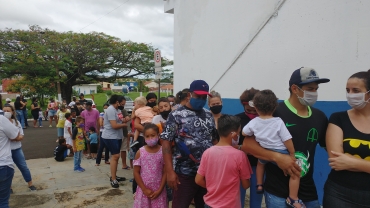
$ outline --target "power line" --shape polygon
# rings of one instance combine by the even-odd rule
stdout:
[[[94,21],[85,26],[78,31],[83,32],[80,30],[82,30],[93,24],[98,21],[104,17],[108,15],[120,7],[124,4],[125,4],[131,0],[127,0],[121,4],[113,9],[113,10],[110,11],[104,15],[100,17]]]

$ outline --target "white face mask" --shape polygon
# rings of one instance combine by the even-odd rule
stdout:
[[[234,140],[234,138],[232,138],[232,146],[238,145],[240,136],[238,134],[237,139],[238,140]]]
[[[361,109],[365,107],[369,102],[370,98],[369,99],[365,101],[365,94],[367,94],[370,90],[365,93],[347,93],[346,98],[347,96],[347,101],[350,106],[355,109]]]
[[[107,109],[104,109],[105,114],[107,111]]]
[[[4,117],[7,117],[5,118],[10,119],[12,115],[12,113],[10,112],[4,112]]]
[[[170,102],[171,107],[173,104],[173,102]]]
[[[318,93],[316,92],[305,91],[299,88],[301,90],[305,93],[304,94],[303,98],[298,96],[297,94],[297,96],[301,104],[307,106],[311,106],[315,104],[317,100],[318,96]]]

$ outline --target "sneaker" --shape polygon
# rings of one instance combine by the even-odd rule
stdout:
[[[44,126],[39,126],[41,128]]]
[[[110,181],[112,187],[115,188],[119,188],[119,185],[117,180],[112,181],[111,179],[111,183]]]
[[[81,167],[78,168],[83,172],[85,171],[85,169]]]
[[[134,141],[130,146],[130,148],[134,147],[136,145],[140,143],[138,141]]]
[[[32,191],[36,191],[37,190],[35,186],[34,187],[33,185],[29,187],[29,190]]]
[[[52,125],[49,125],[49,127],[52,127]]]
[[[120,177],[116,176],[116,180],[119,181],[124,181],[127,179],[124,177]],[[110,177],[110,181],[112,181],[112,177]]]
[[[74,170],[74,171],[79,173],[84,172],[80,169],[78,169]]]

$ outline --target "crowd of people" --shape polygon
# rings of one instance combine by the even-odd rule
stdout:
[[[329,164],[332,169],[325,184],[323,207],[369,207],[370,193],[370,164],[368,160],[370,136],[369,124],[370,120],[370,70],[353,74],[346,82],[347,100],[351,110],[333,113],[328,120],[322,110],[312,107],[317,100],[319,84],[328,83],[329,79],[319,77],[313,68],[303,67],[293,71],[289,81],[290,96],[280,103],[272,90],[247,89],[240,95],[240,102],[244,111],[236,115],[227,115],[222,113],[223,105],[221,95],[214,91],[209,92],[208,84],[203,80],[196,80],[191,83],[189,88],[183,89],[174,96],[159,98],[153,93],[135,99],[133,112],[130,116],[124,108],[126,101],[123,95],[112,95],[100,113],[81,97],[78,102],[74,97],[72,103],[59,105],[52,99],[47,107],[51,126],[54,118],[58,129],[58,146],[55,150],[55,160],[62,161],[69,155],[74,157],[73,169],[76,173],[86,171],[81,166],[81,158],[85,156],[96,160],[96,166],[100,165],[103,152],[105,163],[110,165],[110,185],[114,188],[119,188],[119,182],[127,179],[116,175],[121,156],[122,169],[133,170],[132,191],[134,199],[134,207],[169,207],[169,200],[174,208],[188,208],[192,202],[196,207],[244,207],[246,194],[246,189],[250,188],[250,208],[261,207],[263,195],[267,207],[295,207],[320,208],[318,197],[313,177],[315,152],[317,144],[326,148],[329,155]],[[24,158],[20,142],[23,138],[23,128],[27,128],[24,119],[24,106],[27,101],[22,97],[18,97],[13,107],[8,104],[1,106],[4,116],[0,116],[0,206],[6,206],[9,198],[11,182],[14,172],[13,162],[17,165],[32,191],[33,187],[31,176]],[[35,127],[39,118],[36,112],[39,107],[37,99],[33,99],[31,109]],[[126,155],[131,163],[126,163]]]

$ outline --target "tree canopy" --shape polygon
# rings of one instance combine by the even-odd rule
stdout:
[[[29,30],[16,30],[10,29],[0,30],[0,71],[2,78],[16,78],[18,83],[14,90],[20,89],[24,91],[49,94],[56,93],[56,81],[61,83],[62,96],[69,101],[72,94],[72,86],[80,84],[86,84],[104,81],[109,82],[113,82],[117,79],[141,76],[150,76],[154,74],[154,67],[153,56],[155,49],[152,45],[144,43],[138,43],[131,41],[123,41],[118,38],[107,35],[103,33],[93,32],[88,33],[60,32],[42,28],[36,25],[29,27]],[[173,65],[172,61],[162,57],[162,66]]]

